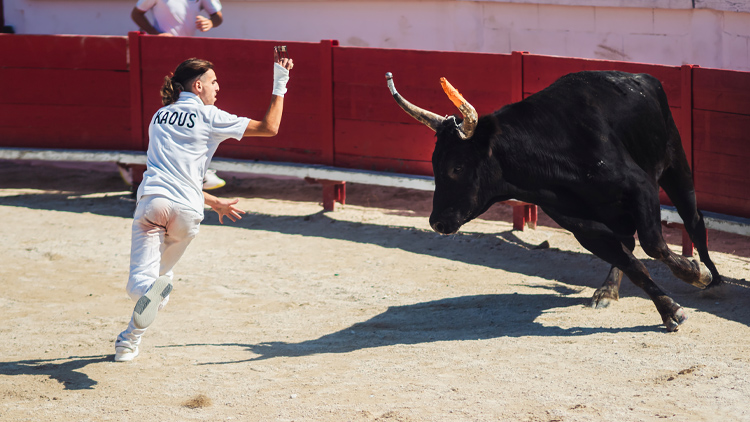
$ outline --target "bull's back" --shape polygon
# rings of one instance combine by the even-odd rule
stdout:
[[[557,145],[590,152],[594,156],[599,157],[613,154],[632,162],[648,173],[659,172],[666,157],[670,131],[669,126],[673,125],[666,96],[659,80],[648,74],[633,74],[616,71],[584,71],[563,76],[550,86],[524,100],[537,112],[547,116],[546,123],[557,127],[549,132],[566,139],[556,139]]]

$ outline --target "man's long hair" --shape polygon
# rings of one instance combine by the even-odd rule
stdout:
[[[188,90],[195,80],[199,78],[210,69],[213,69],[213,64],[205,60],[194,58],[190,58],[179,64],[172,75],[165,76],[163,84],[160,91],[162,98],[162,104],[166,106],[176,102],[181,92]]]

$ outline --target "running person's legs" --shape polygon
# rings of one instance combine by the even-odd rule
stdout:
[[[201,215],[188,207],[159,196],[143,196],[139,202],[135,212],[132,230],[130,274],[126,290],[129,296],[137,302],[134,313],[126,330],[117,336],[115,360],[121,361],[132,360],[138,353],[138,347],[141,337],[155,317],[156,311],[164,306],[168,299],[168,294],[171,289],[172,269],[183,254],[191,241],[198,233]],[[149,292],[160,277],[158,288],[159,292]]]

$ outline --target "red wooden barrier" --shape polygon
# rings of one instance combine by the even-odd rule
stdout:
[[[118,150],[146,150],[147,128],[154,112],[160,107],[159,89],[165,76],[187,57],[202,57],[215,63],[221,89],[217,105],[230,112],[258,119],[264,115],[270,99],[272,75],[272,45],[286,44],[297,64],[290,83],[281,131],[276,138],[247,138],[240,142],[224,142],[216,157],[295,162],[430,176],[434,134],[397,108],[385,86],[384,73],[393,72],[397,88],[411,102],[442,115],[458,113],[439,87],[439,77],[446,76],[483,115],[540,90],[562,75],[575,71],[614,69],[638,73],[650,73],[662,81],[689,160],[693,166],[700,209],[750,218],[750,182],[746,168],[750,155],[750,72],[671,66],[533,55],[517,51],[513,55],[339,47],[334,40],[315,43],[194,38],[168,38],[131,33],[126,37],[20,35],[0,34],[0,77],[13,82],[0,97],[0,147]]]
[[[120,150],[133,148],[130,135],[129,72],[125,37],[24,35],[0,34],[0,78],[7,82],[0,98],[0,129],[2,146],[50,148]]]
[[[750,172],[747,167],[750,160],[750,101],[750,72],[741,72],[713,69],[696,68],[694,72],[693,86],[694,156],[694,176],[696,184],[696,193],[700,208],[705,210],[743,217],[750,218]]]

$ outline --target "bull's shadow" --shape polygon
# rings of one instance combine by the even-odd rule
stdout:
[[[231,224],[237,227],[270,231],[286,234],[319,237],[371,244],[500,270],[507,272],[519,274],[519,283],[523,283],[524,276],[537,277],[580,287],[599,288],[604,281],[610,268],[609,264],[591,254],[556,249],[552,244],[550,248],[537,249],[538,245],[525,243],[511,231],[489,234],[459,234],[451,236],[444,236],[428,231],[405,227],[380,226],[335,220],[328,213],[321,212],[310,216],[274,216],[249,212],[243,219]],[[718,301],[713,297],[703,297],[700,290],[674,277],[664,263],[647,258],[644,263],[658,285],[683,306],[697,309],[750,326],[750,310],[741,304],[750,293],[750,283],[745,280],[737,280],[725,276],[728,293]],[[635,296],[650,300],[644,292],[625,277],[620,288],[620,297]],[[218,225],[218,216],[214,213],[208,213],[203,224]],[[589,299],[571,299],[571,304],[585,305],[589,303]],[[657,322],[659,317],[654,307],[654,317]],[[376,236],[369,235],[375,231],[380,235]]]
[[[242,361],[208,362],[203,365],[224,364],[264,360],[279,357],[298,357],[318,354],[345,353],[363,349],[400,345],[408,345],[446,341],[483,340],[502,337],[543,336],[561,336],[568,337],[588,335],[599,333],[650,332],[661,329],[658,325],[621,328],[587,327],[562,328],[555,326],[548,326],[536,321],[538,317],[551,308],[581,306],[580,298],[564,296],[573,292],[563,288],[539,287],[550,291],[540,294],[496,294],[456,297],[409,305],[394,306],[366,321],[354,324],[344,329],[318,338],[297,343],[271,342],[256,344],[231,344],[246,349],[257,356]],[[228,344],[215,345],[187,345],[162,347],[211,346],[228,346]]]
[[[46,375],[51,379],[55,380],[62,384],[66,390],[89,390],[99,383],[92,379],[87,375],[78,371],[88,365],[104,362],[111,362],[113,355],[100,355],[98,356],[71,356],[67,358],[47,359],[36,359],[7,362],[0,362],[0,373],[7,376],[20,375]]]

